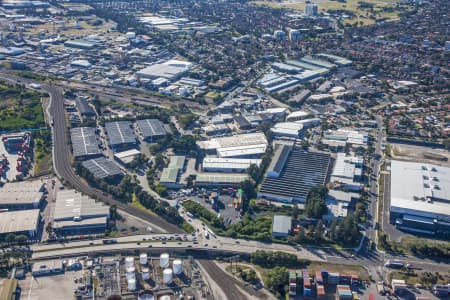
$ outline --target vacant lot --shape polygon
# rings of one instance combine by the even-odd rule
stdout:
[[[41,95],[34,91],[28,90],[22,87],[4,84],[6,83],[0,81],[0,132],[8,132],[17,131],[22,129],[39,128],[45,126],[43,111],[41,103]]]
[[[356,16],[351,19],[347,19],[342,22],[345,24],[358,22],[358,25],[363,25],[374,24],[376,19],[381,19],[385,18],[391,20],[398,18],[398,11],[395,6],[395,3],[399,2],[399,0],[363,0],[365,1],[357,0],[337,1],[325,0],[318,0],[313,2],[318,4],[319,12],[328,12],[340,10],[348,11]],[[259,0],[252,2],[257,5],[263,5],[275,8],[285,8],[303,11],[304,9],[306,0],[290,0],[274,1]]]

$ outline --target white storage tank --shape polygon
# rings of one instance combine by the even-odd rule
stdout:
[[[177,259],[173,261],[173,273],[176,275],[178,275],[182,273],[182,261],[178,259]]]
[[[172,269],[167,268],[163,270],[163,283],[167,285],[168,284],[172,283],[173,277],[173,273]]]
[[[131,291],[135,291],[136,289],[136,279],[134,278],[130,278],[127,280],[128,286],[128,290]]]
[[[160,256],[160,266],[161,268],[165,268],[169,267],[169,261],[170,257],[168,253],[162,253]]]
[[[152,291],[148,290],[143,290],[145,291],[141,291],[138,296],[138,300],[153,300],[155,299],[154,294]]]
[[[150,272],[149,268],[145,267],[143,268],[142,269],[142,279],[145,280],[151,279],[150,278]]]
[[[128,267],[134,266],[134,257],[128,256],[130,257],[126,257],[125,260],[125,266]]]
[[[131,267],[127,267],[126,270],[126,275],[127,279],[130,278],[135,278],[135,267],[133,266]]]
[[[142,265],[146,265],[148,262],[148,257],[146,253],[141,253],[140,256],[140,264]]]

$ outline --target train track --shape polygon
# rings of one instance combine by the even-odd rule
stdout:
[[[181,233],[184,231],[175,225],[170,223],[158,216],[150,214],[135,207],[119,201],[115,199],[110,195],[100,190],[93,188],[83,181],[75,172],[70,162],[71,152],[68,140],[66,118],[65,116],[63,90],[59,87],[45,83],[40,83],[43,89],[48,92],[51,98],[51,105],[49,109],[50,116],[53,121],[53,144],[54,168],[56,172],[61,178],[75,189],[83,193],[110,205],[116,205],[117,208],[153,224],[165,231],[173,233]],[[0,74],[0,78],[15,83],[24,83],[29,84],[35,81],[26,79],[9,74]]]

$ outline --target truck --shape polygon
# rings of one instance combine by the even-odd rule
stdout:
[[[189,212],[187,212],[186,215],[191,218],[194,218],[193,214]]]
[[[209,232],[206,230],[204,230],[204,235],[205,239],[209,239]]]

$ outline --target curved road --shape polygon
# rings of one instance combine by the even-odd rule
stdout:
[[[44,90],[49,93],[51,100],[51,105],[49,110],[50,116],[53,120],[52,134],[53,138],[53,145],[54,167],[57,174],[74,188],[83,193],[111,205],[116,205],[117,208],[137,217],[145,220],[168,232],[179,233],[184,232],[179,227],[166,221],[158,216],[147,213],[133,206],[128,205],[114,199],[112,196],[90,186],[81,179],[75,172],[70,163],[71,151],[68,140],[66,119],[65,114],[63,92],[61,88],[48,84],[39,82]],[[9,74],[0,74],[0,78],[16,83],[24,83],[29,84],[34,82],[33,80],[25,79]]]

